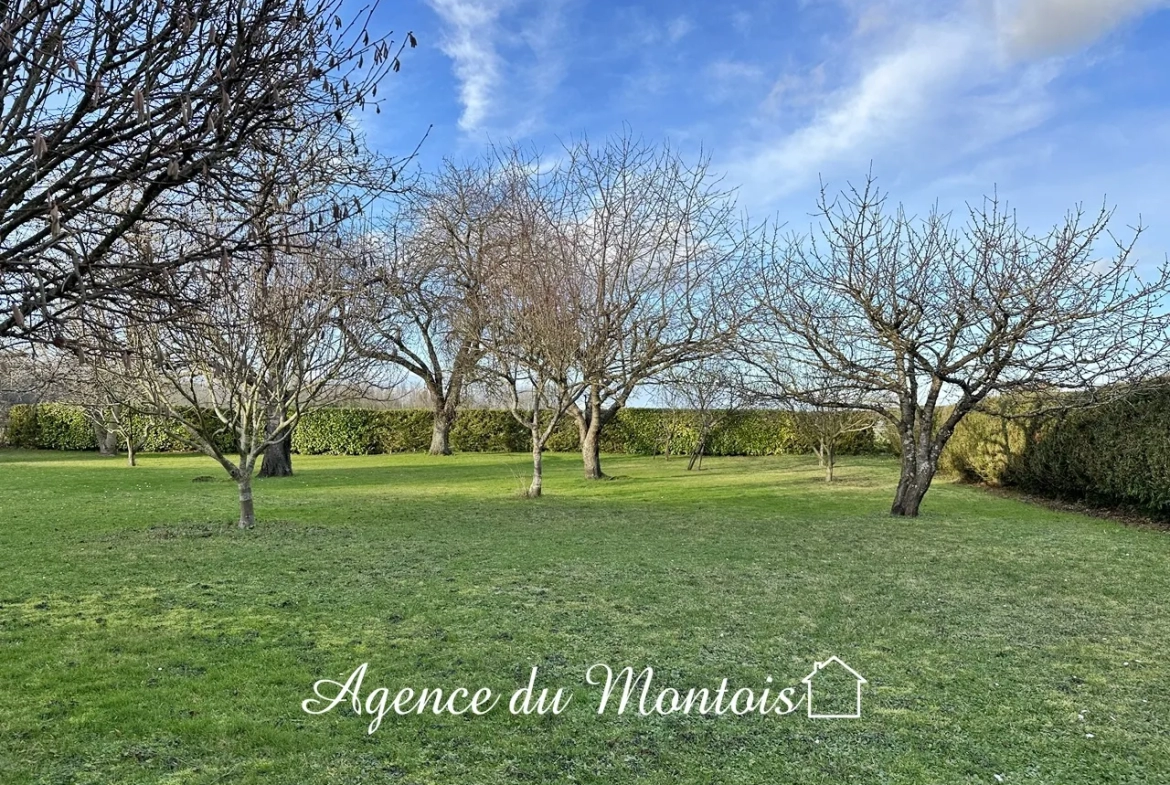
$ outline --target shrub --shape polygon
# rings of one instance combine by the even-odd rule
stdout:
[[[304,416],[294,432],[292,448],[296,453],[352,455],[424,451],[430,448],[432,417],[428,410],[379,410],[329,407]],[[698,421],[694,412],[635,408],[621,410],[602,432],[601,449],[605,452],[645,455],[689,453],[698,439]],[[711,435],[707,451],[713,455],[769,455],[809,451],[810,446],[800,442],[787,412],[757,410],[736,412],[724,419]],[[14,406],[6,434],[12,446],[74,450],[97,449],[93,431],[81,408],[63,404],[44,404],[37,406]],[[505,410],[469,409],[460,413],[449,435],[454,450],[473,452],[523,452],[530,449],[528,431]],[[145,452],[193,451],[194,447],[184,431],[176,422],[164,418],[136,416],[131,427],[138,436],[138,449]],[[572,417],[563,417],[548,444],[551,451],[574,451],[579,449],[578,429]],[[879,451],[872,433],[851,434],[841,452],[855,454]],[[233,449],[234,434],[222,433],[220,446],[226,451]]]
[[[1108,405],[1073,411],[1065,416],[1046,423],[1041,435],[1029,445],[1021,460],[1009,466],[1006,481],[1028,490],[1109,505],[1135,506],[1160,516],[1170,515],[1170,387],[1146,387]]]
[[[1067,411],[1063,415],[1024,419],[1005,418],[991,414],[971,414],[959,425],[943,456],[942,465],[964,479],[1017,487],[1037,494],[1107,505],[1136,507],[1159,516],[1170,515],[1170,385],[1146,385],[1109,404]],[[1020,412],[1023,400],[999,402]]]
[[[972,412],[962,419],[947,444],[940,459],[940,470],[954,474],[966,482],[981,482],[996,486],[1006,484],[1010,469],[1021,460],[1029,442],[1036,437],[1035,432],[1043,425],[1039,420],[1019,419],[982,412]],[[991,403],[993,407],[1005,412],[1020,410],[1020,404],[1000,399]]]
[[[52,450],[97,450],[96,437],[93,425],[81,407],[63,403],[45,403],[32,405],[14,405],[10,411],[6,431],[8,445],[15,447]],[[134,415],[131,422],[131,431],[138,436],[137,450],[148,452],[193,451],[195,447],[183,428],[176,422],[168,418]],[[226,431],[216,435],[217,444],[226,452],[235,449],[235,435]]]
[[[39,435],[37,419],[37,410],[35,406],[23,404],[16,404],[9,409],[6,427],[6,434],[5,441],[9,446],[23,448],[36,448],[39,443]]]
[[[7,441],[12,447],[59,450],[87,450],[96,449],[96,439],[93,427],[81,408],[60,403],[48,403],[33,405],[14,405],[10,411],[7,429]]]

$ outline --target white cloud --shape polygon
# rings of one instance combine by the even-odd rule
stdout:
[[[968,35],[958,26],[934,24],[918,27],[902,47],[880,58],[863,74],[858,82],[824,96],[820,106],[809,123],[769,144],[746,162],[745,175],[768,178],[781,191],[799,187],[818,174],[825,165],[838,160],[869,155],[932,110],[938,97],[964,77],[979,48],[978,38]]]
[[[1125,22],[1164,4],[1166,0],[998,0],[995,9],[998,34],[1001,42],[1009,53],[1019,57],[1033,57],[1063,54],[1086,46]]]
[[[478,128],[490,115],[501,77],[501,60],[496,50],[499,17],[510,5],[509,0],[429,0],[430,5],[445,23],[446,31],[440,46],[443,52],[453,60],[455,74],[460,83],[460,99],[464,108],[458,124],[463,131],[472,131]]]
[[[753,143],[741,149],[731,165],[731,175],[745,184],[745,190],[770,201],[815,184],[818,176],[846,170],[856,176],[873,160],[881,174],[883,160],[903,160],[910,169],[925,162],[944,163],[1035,127],[1050,116],[1055,105],[1048,86],[1065,66],[1065,60],[1047,58],[1088,44],[1128,18],[1155,4],[1147,0],[973,0],[945,17],[923,18],[930,10],[909,0],[901,6],[910,20],[883,30],[879,40],[873,42],[874,24],[861,25],[844,49],[851,59],[837,72],[856,73],[856,78],[826,91],[807,79],[782,75],[769,99],[762,103],[757,123],[767,130]],[[813,106],[796,128],[782,126],[785,114],[776,115],[778,89],[785,107]]]
[[[564,14],[570,0],[426,0],[444,24],[440,48],[451,60],[463,108],[458,127],[467,135],[523,136],[541,126],[546,100],[557,88],[565,75],[568,52]]]

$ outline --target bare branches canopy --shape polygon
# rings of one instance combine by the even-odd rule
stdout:
[[[991,395],[1022,390],[1096,388],[1143,374],[1165,345],[1165,322],[1158,309],[1170,286],[1166,270],[1145,283],[1135,275],[1130,257],[1131,244],[1118,244],[1103,258],[1096,250],[1111,243],[1108,211],[1088,215],[1078,209],[1046,234],[1030,233],[994,198],[970,210],[962,223],[936,211],[919,220],[889,205],[872,181],[833,200],[822,194],[816,235],[777,237],[759,272],[758,319],[750,337],[754,352],[748,356],[761,387],[819,407],[867,410],[885,419],[896,432],[902,453],[901,477],[892,510],[895,515],[915,515],[937,469],[939,456],[958,422]]]
[[[60,318],[79,303],[129,293],[152,271],[111,255],[120,239],[154,212],[179,209],[209,188],[225,193],[248,182],[233,165],[246,147],[290,133],[310,132],[328,122],[343,124],[350,113],[370,104],[379,112],[376,86],[382,75],[398,66],[391,41],[367,33],[368,15],[343,20],[342,0],[101,0],[44,0],[3,4],[0,8],[0,313],[0,338],[24,337],[48,343],[60,336]],[[159,260],[168,265],[190,260],[205,247]]]

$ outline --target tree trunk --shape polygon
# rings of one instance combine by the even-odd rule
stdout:
[[[292,476],[293,472],[291,457],[291,445],[292,433],[290,431],[285,433],[283,437],[269,444],[265,449],[260,470],[258,476],[266,478]]]
[[[835,451],[831,445],[824,445],[822,448],[822,464],[825,469],[826,475],[826,482],[830,483],[834,481],[835,458]]]
[[[100,456],[113,457],[117,455],[117,435],[104,427],[95,423],[94,428],[95,437]]]
[[[533,462],[533,475],[531,483],[526,494],[528,498],[537,498],[541,496],[542,488],[542,448],[534,437],[532,454]]]
[[[900,500],[895,500],[895,504],[891,511],[893,515],[907,517],[917,517],[921,503],[929,488],[933,473],[929,476],[921,476],[913,478],[907,485]]]
[[[585,465],[585,480],[604,480],[606,475],[601,469],[601,423],[600,406],[597,410],[586,415],[584,420],[577,420],[577,427],[581,445],[581,462]]]
[[[238,527],[242,529],[250,529],[254,527],[256,522],[255,517],[250,476],[241,476],[237,481],[239,492],[240,516]]]
[[[912,430],[901,428],[900,438],[901,450],[901,459],[900,476],[891,510],[891,514],[895,516],[905,516],[906,503],[911,494],[911,487],[917,474],[917,452],[915,448]]]
[[[130,436],[126,436],[125,441],[128,465],[131,467],[136,467],[136,454],[134,442]]]
[[[921,503],[930,487],[938,465],[938,459],[949,433],[932,434],[934,422],[925,422],[920,425],[917,435],[903,436],[902,474],[891,511],[894,516],[917,517]]]
[[[698,468],[701,471],[701,464],[708,438],[706,433],[700,433],[696,446],[690,457],[687,468],[688,471]]]
[[[433,422],[432,439],[429,451],[429,455],[452,455],[449,440],[449,433],[455,417],[455,412],[447,410],[446,406],[437,404],[433,416]]]

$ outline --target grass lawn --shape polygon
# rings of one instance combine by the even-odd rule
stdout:
[[[928,494],[920,520],[893,520],[886,515],[897,468],[885,459],[845,459],[836,486],[827,489],[815,464],[804,458],[711,459],[702,473],[686,473],[683,460],[609,457],[606,468],[617,481],[586,484],[575,455],[548,456],[544,500],[523,501],[527,455],[296,457],[296,477],[257,482],[258,528],[237,532],[234,487],[213,462],[188,456],[143,456],[138,469],[92,455],[6,452],[0,460],[0,783],[565,783],[1170,783],[1170,535],[1039,508],[944,482]],[[724,677],[735,687],[798,686],[815,661],[836,654],[867,677],[861,720],[811,720],[801,711],[786,716],[596,715],[600,689],[583,681],[590,664],[654,666],[659,686],[715,688]],[[490,687],[508,697],[539,666],[539,687],[571,689],[574,699],[560,716],[512,716],[504,707],[482,716],[387,716],[375,734],[348,708],[313,717],[300,710],[317,679],[343,680],[362,662],[370,663],[364,689]]]

